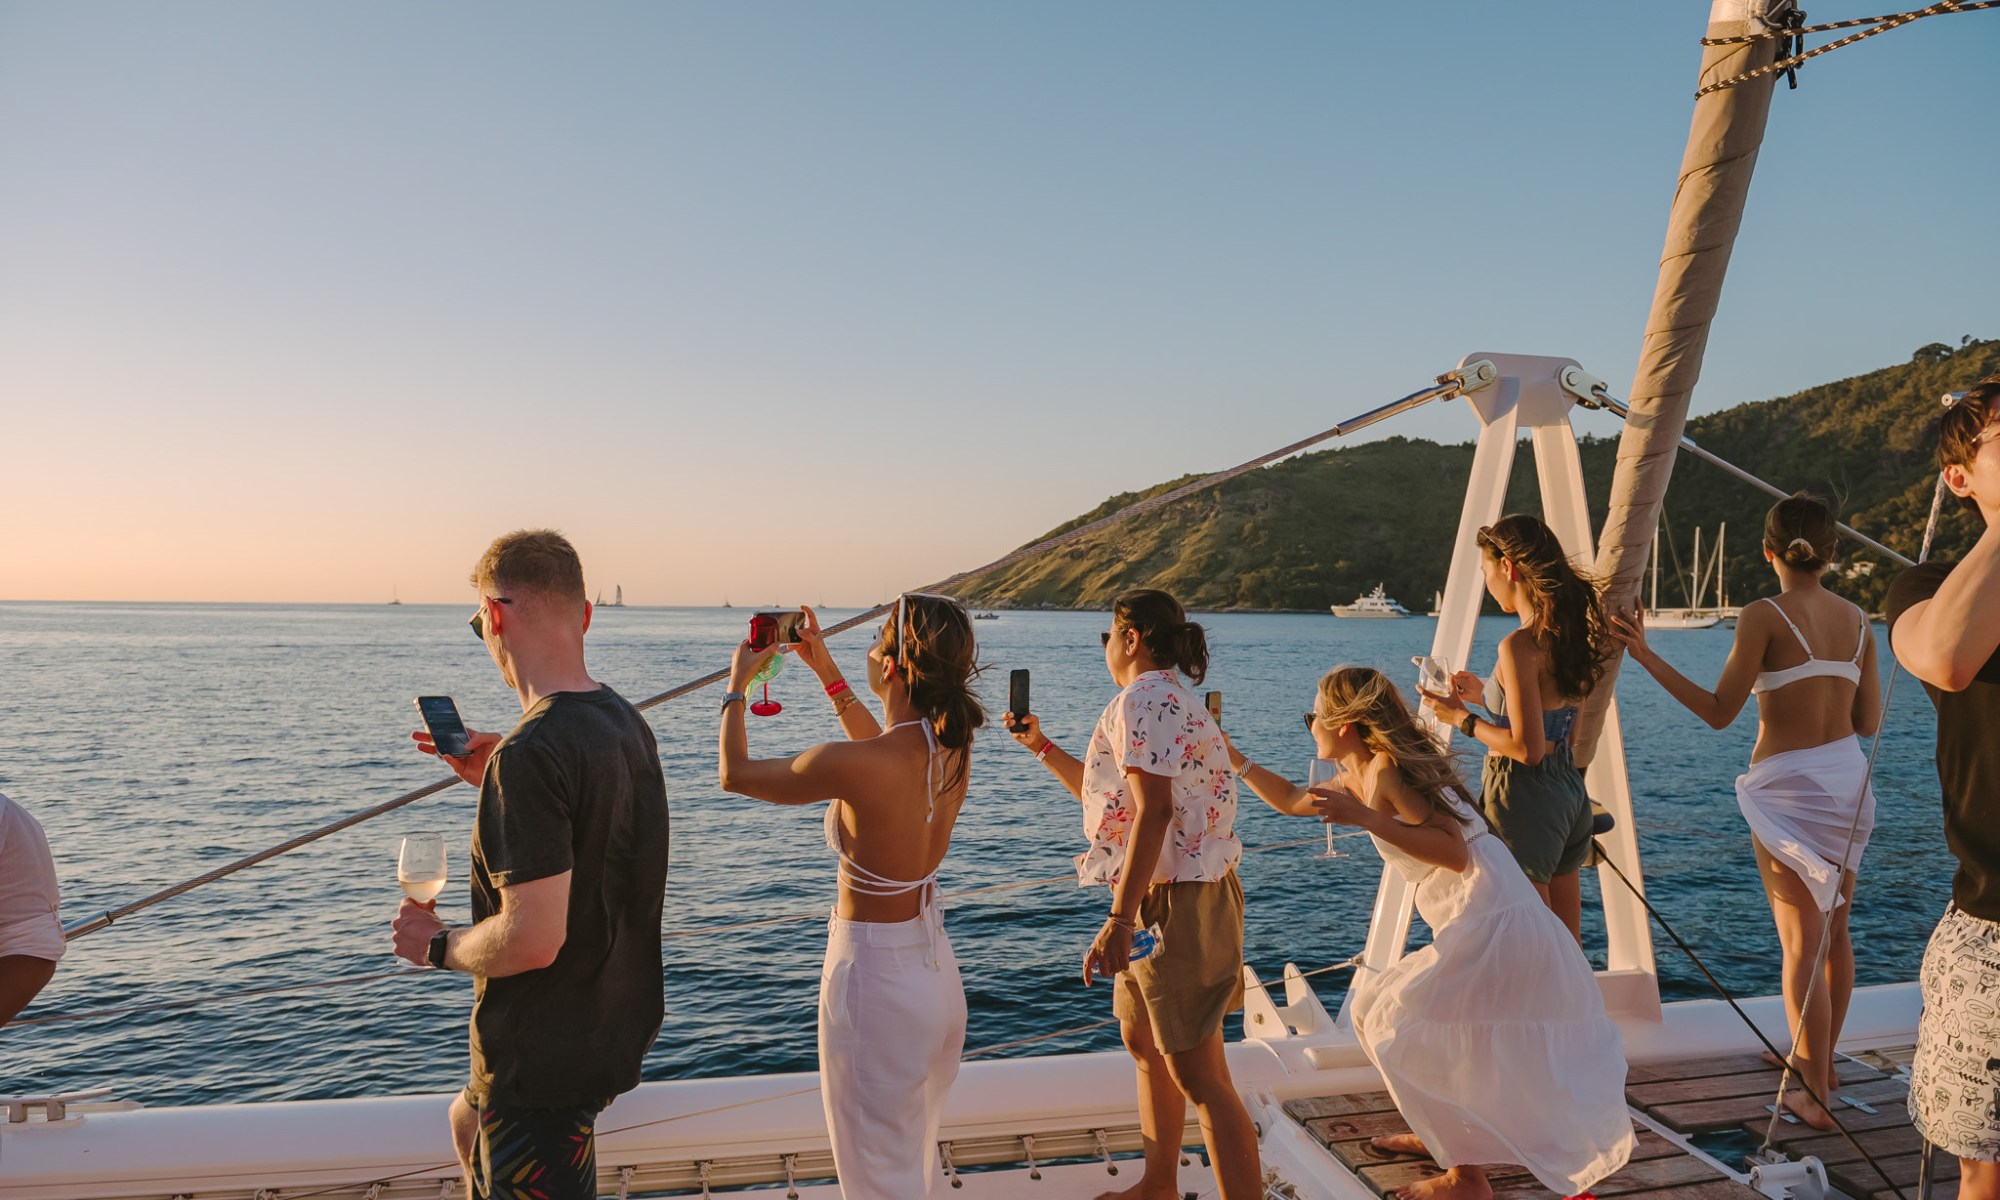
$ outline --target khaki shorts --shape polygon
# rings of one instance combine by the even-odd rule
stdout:
[[[1243,961],[1244,897],[1238,876],[1233,870],[1221,880],[1154,883],[1142,901],[1138,925],[1159,927],[1163,947],[1149,958],[1131,967],[1115,979],[1113,1013],[1124,1022],[1149,1022],[1157,1048],[1166,1055],[1190,1051],[1221,1031],[1225,1015],[1243,1007]]]

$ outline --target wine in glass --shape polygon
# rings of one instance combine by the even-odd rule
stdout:
[[[1314,757],[1309,766],[1307,787],[1312,788],[1334,783],[1339,774],[1339,767],[1337,763],[1322,758]],[[1334,824],[1328,823],[1326,827],[1326,851],[1313,857],[1320,859],[1334,859],[1348,856],[1335,848]]]
[[[441,893],[447,881],[446,851],[442,834],[434,832],[412,833],[402,839],[398,865],[398,879],[406,896],[420,904],[430,904]]]

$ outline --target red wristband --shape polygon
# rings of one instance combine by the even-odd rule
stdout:
[[[825,693],[830,699],[838,696],[841,692],[849,690],[849,683],[843,678],[825,686]]]
[[[1039,762],[1045,760],[1048,754],[1055,748],[1052,740],[1045,739],[1043,746],[1034,753]]]

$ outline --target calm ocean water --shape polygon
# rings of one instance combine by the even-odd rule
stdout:
[[[415,694],[450,692],[475,728],[506,729],[519,708],[464,625],[471,606],[258,606],[1,604],[0,788],[40,817],[58,859],[67,921],[107,908],[437,778],[437,768],[409,747]],[[649,1080],[811,1068],[816,990],[834,867],[819,838],[820,810],[785,810],[721,793],[714,780],[715,690],[653,710],[673,806],[666,926],[670,933],[802,913],[809,919],[668,942],[666,1026],[645,1067]],[[0,1031],[0,1093],[104,1085],[149,1104],[334,1097],[455,1088],[464,1078],[469,983],[441,973],[153,1013]],[[465,854],[475,793],[461,786],[80,938],[28,1018],[394,969],[387,926],[400,898],[393,867],[399,837],[414,830],[447,832],[454,878],[440,905],[447,920],[465,920]],[[1635,668],[1620,683],[1644,860],[1654,900],[1735,992],[1777,991],[1777,947],[1731,787],[1755,736],[1754,708],[1723,733],[1709,731]],[[1103,894],[1060,883],[969,898],[947,909],[969,996],[969,1047],[1001,1043],[1108,1017],[1109,992],[1079,984],[1079,959],[1104,910]],[[1862,983],[1910,980],[1950,887],[1931,757],[1934,717],[1920,688],[1906,678],[1896,690],[1876,780],[1881,814],[1863,871],[1853,925]],[[1409,655],[1428,650],[1432,621],[1341,622],[1325,615],[1211,615],[1212,686],[1227,693],[1226,726],[1253,758],[1302,778],[1312,749],[1298,719],[1328,665],[1361,661],[1410,677]],[[973,758],[973,786],[943,878],[949,891],[1064,874],[1082,842],[1076,803],[995,724]],[[1288,960],[1311,969],[1359,950],[1381,865],[1364,839],[1347,839],[1348,858],[1318,861],[1309,846],[1247,857],[1247,958],[1269,979]],[[996,722],[1009,668],[1029,666],[1046,732],[1076,751],[1114,689],[1101,664],[1102,614],[1009,613],[978,628]],[[725,665],[746,610],[601,609],[588,641],[593,674],[635,700]],[[793,664],[771,687],[786,711],[751,724],[752,753],[791,752],[838,734],[810,673]],[[1729,631],[1659,633],[1659,648],[1696,679],[1713,680],[1729,648]],[[1251,847],[1318,835],[1320,826],[1272,814],[1245,791],[1238,829]],[[1656,939],[1668,998],[1705,995],[1697,975],[1664,938]],[[1116,1047],[1115,1028],[1040,1043],[1023,1054]],[[1471,667],[1484,672],[1510,619],[1486,618]],[[865,641],[859,630],[834,641],[837,658],[858,678]],[[1316,981],[1332,1007],[1346,982],[1338,973]]]

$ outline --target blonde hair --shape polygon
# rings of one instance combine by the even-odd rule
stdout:
[[[1463,794],[1464,788],[1454,758],[1419,727],[1396,687],[1380,671],[1364,666],[1341,666],[1330,671],[1319,681],[1315,718],[1329,727],[1353,723],[1364,745],[1372,752],[1389,754],[1407,783],[1430,802],[1433,811],[1458,816],[1442,796],[1448,788]]]

